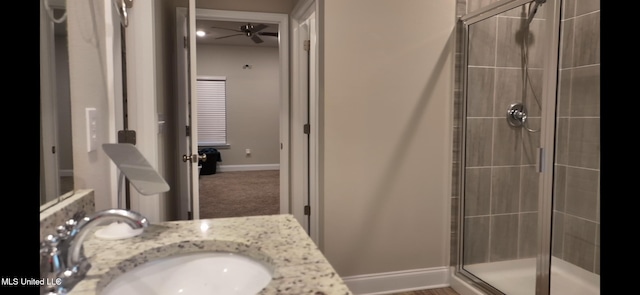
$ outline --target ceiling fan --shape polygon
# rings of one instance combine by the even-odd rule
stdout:
[[[220,27],[211,27],[211,28],[228,30],[233,31],[239,33],[215,38],[216,39],[220,39],[243,35],[250,38],[255,43],[261,43],[265,42],[259,36],[269,36],[278,37],[278,32],[263,32],[261,31],[269,26],[263,24],[259,24],[255,25],[250,23],[245,24],[247,25],[242,25],[239,30],[232,29]]]

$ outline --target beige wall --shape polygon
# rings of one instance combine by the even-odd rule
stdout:
[[[451,147],[453,79],[453,38],[455,18],[455,1],[409,1],[355,0],[351,1],[323,1],[324,72],[321,77],[324,81],[324,141],[322,178],[323,232],[322,247],[326,256],[341,276],[346,276],[442,266],[447,266]]]
[[[104,180],[110,176],[111,161],[101,149],[87,153],[87,141],[85,117],[85,108],[90,107],[97,108],[97,140],[99,148],[103,143],[111,142],[109,138],[108,98],[107,96],[108,90],[106,82],[105,35],[104,7],[101,2],[70,1],[67,7],[67,14],[69,25],[68,30],[70,78],[70,93],[72,121],[74,184],[76,189],[93,189],[95,193],[95,209],[99,211],[111,207],[111,190],[109,182]]]
[[[278,47],[230,46],[218,46],[202,44],[197,44],[197,51],[198,64],[197,69],[199,76],[227,76],[227,140],[230,145],[228,149],[218,148],[222,158],[221,165],[279,164],[279,116],[280,110],[279,83],[279,52]],[[251,156],[245,156],[245,149],[251,149]],[[251,69],[242,69],[245,64],[251,65]]]

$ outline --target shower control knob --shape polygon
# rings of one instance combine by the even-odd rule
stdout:
[[[513,103],[515,104],[511,104],[507,110],[506,117],[507,121],[510,125],[514,127],[518,127],[523,126],[527,118],[526,112],[523,104],[519,103]]]

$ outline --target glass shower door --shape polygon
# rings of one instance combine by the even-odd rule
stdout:
[[[465,84],[462,174],[462,226],[461,271],[487,291],[496,294],[522,295],[543,294],[536,291],[546,285],[538,286],[541,267],[548,269],[548,263],[540,264],[541,244],[551,239],[540,240],[540,221],[551,213],[541,212],[540,194],[543,187],[542,154],[542,139],[555,131],[543,128],[543,107],[555,100],[543,101],[543,86],[545,75],[546,58],[544,54],[551,44],[547,34],[547,23],[544,18],[546,5],[539,5],[534,1],[500,1],[486,7],[486,13],[465,20],[468,34],[466,39]]]

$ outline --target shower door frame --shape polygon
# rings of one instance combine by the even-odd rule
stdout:
[[[545,27],[544,33],[549,46],[544,51],[542,96],[541,123],[540,129],[546,132],[541,132],[538,163],[539,178],[538,203],[538,228],[535,295],[550,295],[551,265],[551,250],[553,199],[553,194],[556,123],[556,108],[558,85],[558,70],[560,46],[560,29],[562,0],[548,0],[543,4],[548,6],[546,21],[550,22]],[[459,18],[459,24],[462,28],[462,56],[461,60],[462,112],[460,143],[461,148],[459,176],[460,202],[459,202],[456,227],[458,244],[457,249],[454,275],[469,283],[474,287],[492,294],[504,294],[500,290],[485,282],[463,268],[464,238],[464,209],[466,158],[466,131],[467,125],[466,114],[468,79],[467,75],[469,51],[468,45],[469,35],[469,26],[512,9],[536,1],[534,0],[500,0]]]

